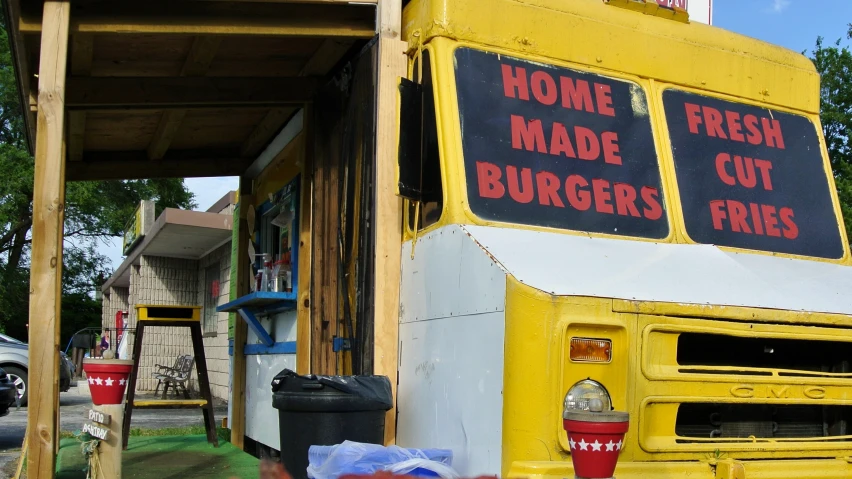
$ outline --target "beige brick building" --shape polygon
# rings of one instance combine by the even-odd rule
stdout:
[[[216,313],[215,307],[228,302],[231,252],[231,229],[235,192],[230,192],[205,212],[180,210],[167,208],[154,221],[152,204],[143,205],[142,224],[142,235],[125,259],[103,286],[103,303],[102,326],[114,328],[118,311],[127,311],[127,327],[132,330],[136,324],[135,305],[164,305],[201,306],[202,327],[212,396],[228,400],[229,359],[228,350],[228,313]],[[158,364],[171,366],[178,355],[193,354],[189,331],[184,328],[154,327],[146,330],[143,341],[137,392],[153,391],[158,383],[152,376]],[[190,386],[191,391],[198,393],[197,380],[194,373]],[[129,357],[132,352],[133,335],[129,332],[127,352]],[[112,350],[118,345],[110,344]]]

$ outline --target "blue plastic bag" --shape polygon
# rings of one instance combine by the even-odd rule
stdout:
[[[436,477],[444,479],[458,479],[458,475],[452,468],[452,451],[443,449],[407,449],[396,446],[385,446],[347,441],[341,444],[333,446],[310,446],[309,451],[309,465],[306,472],[310,479],[337,479],[341,476],[349,474],[369,475],[379,471],[388,471],[397,474],[417,475],[423,477]]]

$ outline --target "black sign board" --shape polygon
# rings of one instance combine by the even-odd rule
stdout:
[[[825,258],[840,258],[844,252],[815,124],[806,117],[670,89],[662,94],[671,142],[687,234],[699,243]]]
[[[454,55],[468,199],[472,212],[482,219],[581,231],[660,239],[667,236],[669,232],[658,162],[645,93],[636,83],[461,47]]]

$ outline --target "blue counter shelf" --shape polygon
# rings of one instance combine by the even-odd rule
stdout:
[[[256,354],[295,354],[295,342],[282,342],[276,343],[256,317],[296,310],[296,292],[256,292],[241,297],[233,301],[217,307],[217,312],[235,312],[246,321],[248,327],[253,330],[262,344],[248,344],[244,346],[244,354],[249,355]]]

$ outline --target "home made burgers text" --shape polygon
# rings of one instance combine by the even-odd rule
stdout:
[[[626,216],[654,221],[658,220],[664,215],[658,185],[637,185],[603,176],[585,176],[579,173],[556,174],[556,165],[565,162],[600,162],[615,168],[623,166],[630,158],[622,151],[618,131],[598,131],[578,121],[560,120],[558,111],[547,120],[509,112],[509,131],[504,132],[510,139],[505,143],[513,149],[540,155],[535,161],[499,164],[486,158],[476,159],[476,176],[478,197],[490,199],[506,199],[523,204],[536,203],[542,206],[595,212],[599,214]],[[500,67],[503,96],[508,99],[534,103],[550,110],[554,108],[615,118],[620,112],[615,108],[612,89],[609,84],[502,63]],[[553,168],[547,168],[548,161],[553,162]]]

